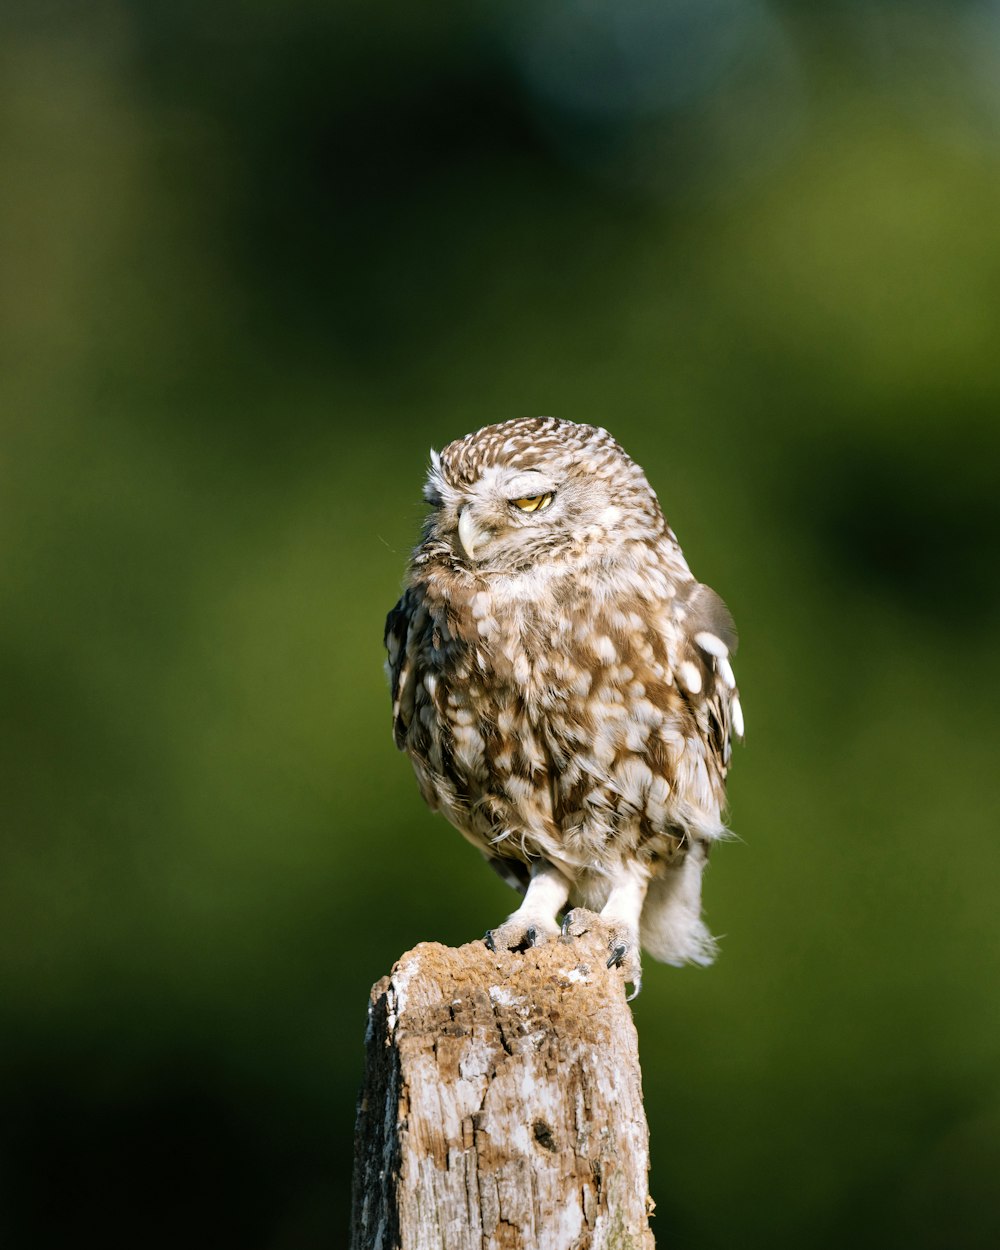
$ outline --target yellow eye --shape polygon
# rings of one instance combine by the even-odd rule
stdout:
[[[528,512],[542,511],[550,505],[553,499],[553,493],[547,493],[539,495],[522,497],[510,501],[514,506],[523,511]]]

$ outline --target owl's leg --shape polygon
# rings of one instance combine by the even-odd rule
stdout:
[[[628,997],[629,1002],[639,994],[642,984],[639,933],[640,918],[649,882],[649,870],[638,863],[622,864],[613,877],[612,887],[600,915],[583,908],[575,908],[565,916],[562,928],[563,934],[571,938],[596,930],[604,936],[609,951],[607,967],[621,967],[625,981],[633,985],[633,992]]]
[[[530,883],[521,906],[499,926],[488,931],[484,939],[488,948],[494,951],[524,949],[542,943],[560,932],[556,917],[567,901],[570,890],[570,883],[563,873],[546,861],[538,861],[533,865]]]

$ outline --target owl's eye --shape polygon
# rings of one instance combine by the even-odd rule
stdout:
[[[549,492],[540,495],[526,496],[511,500],[512,505],[522,511],[527,512],[543,511],[553,502],[553,493]]]

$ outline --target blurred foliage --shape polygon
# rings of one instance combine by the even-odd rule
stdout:
[[[762,1245],[985,1248],[1000,1237],[1000,936],[992,907],[997,868],[997,466],[1000,461],[1000,8],[995,4],[584,2],[407,4],[36,2],[7,5],[0,44],[0,646],[3,797],[0,1236],[5,1246],[60,1247],[87,1228],[107,1247],[205,1245],[282,1250],[343,1244],[366,990],[418,940],[467,941],[509,910],[513,898],[447,825],[426,813],[389,735],[380,635],[418,525],[426,450],[487,422],[542,412],[608,425],[647,470],[698,574],[724,593],[740,625],[749,739],[732,778],[732,823],[742,840],[714,856],[706,903],[724,955],[711,972],[650,967],[637,1011],[652,1138],[658,1237],[675,1250]]]

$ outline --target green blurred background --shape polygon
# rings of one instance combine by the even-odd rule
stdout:
[[[418,940],[468,941],[507,912],[515,899],[455,832],[425,811],[390,735],[380,636],[421,518],[420,487],[429,449],[487,422],[543,413],[607,425],[646,469],[698,575],[722,592],[737,618],[748,740],[732,776],[732,824],[742,839],[713,856],[706,906],[724,953],[711,971],[649,966],[636,1008],[651,1134],[657,1235],[663,1247],[992,1247],[1000,1243],[1000,928],[997,923],[997,562],[1000,371],[1000,4],[669,0],[214,3],[37,1],[5,5],[0,40],[0,645],[2,745],[0,1235],[4,1247],[65,1247],[87,1230],[106,1247],[285,1249],[346,1245],[353,1121],[368,987]]]

